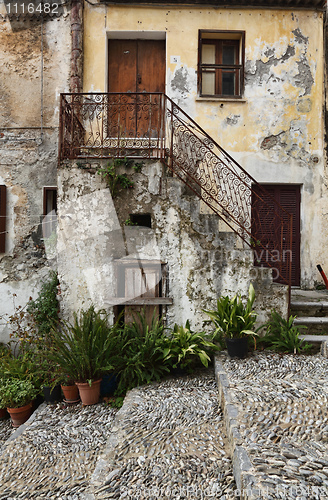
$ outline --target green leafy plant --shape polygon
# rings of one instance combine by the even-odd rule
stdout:
[[[266,334],[261,340],[262,343],[269,348],[284,352],[295,353],[300,353],[308,350],[312,348],[312,344],[308,344],[303,339],[298,336],[301,334],[301,329],[306,329],[305,325],[297,327],[293,324],[296,317],[291,315],[286,321],[276,310],[272,310],[270,320],[262,327],[266,328]]]
[[[249,335],[255,336],[257,333],[254,329],[257,313],[253,310],[253,306],[255,299],[255,293],[253,285],[250,284],[247,303],[245,305],[240,296],[236,294],[232,299],[228,296],[224,296],[217,299],[217,310],[203,310],[210,318],[215,327],[213,334],[213,338],[223,345],[224,338],[237,338]]]
[[[144,162],[136,162],[133,166],[132,164],[132,169],[137,173],[141,172],[141,171],[144,166]]]
[[[126,173],[120,175],[117,171],[117,168],[123,165],[127,167],[131,167],[133,163],[133,159],[121,158],[117,158],[107,163],[106,167],[98,167],[97,173],[103,177],[106,182],[109,189],[113,198],[117,196],[121,188],[122,189],[128,189],[134,187],[134,181],[130,180]]]
[[[119,409],[120,408],[123,406],[124,400],[124,396],[115,396],[106,398],[105,397],[105,401],[110,407]]]
[[[0,383],[0,408],[17,408],[26,405],[36,397],[38,390],[34,386],[29,380],[23,380],[12,378],[7,379],[2,379]]]
[[[40,390],[42,381],[39,379],[38,372],[38,365],[35,359],[31,357],[29,353],[19,354],[17,357],[12,356],[6,357],[1,359],[0,364],[0,369],[1,377],[7,379],[13,378],[19,380],[25,381],[26,380],[32,383],[34,387]]]
[[[165,365],[163,351],[165,340],[164,325],[154,315],[149,326],[147,322],[145,312],[137,314],[134,321],[131,325],[125,325],[120,329],[116,331],[116,354],[111,359],[114,370],[118,375],[118,383],[117,394],[123,394],[128,390],[139,385],[146,384],[153,380],[159,380],[164,374],[169,372],[169,368]]]
[[[74,314],[74,324],[64,323],[53,332],[53,349],[49,357],[52,361],[56,363],[69,378],[75,381],[82,382],[91,382],[100,378],[104,372],[114,369],[110,363],[110,359],[114,350],[116,349],[114,331],[118,327],[109,325],[108,316],[105,311],[101,310],[96,312],[93,305],[87,310],[81,310],[79,314]]]
[[[172,368],[191,369],[199,360],[206,368],[211,360],[211,355],[219,348],[214,344],[206,339],[206,334],[202,332],[198,333],[191,331],[190,324],[188,320],[184,326],[175,325],[173,331],[167,338],[163,353],[164,353],[164,361]]]
[[[33,318],[38,331],[39,338],[42,339],[42,345],[48,341],[48,337],[54,326],[59,320],[58,314],[59,306],[57,298],[57,288],[59,284],[57,273],[53,272],[52,271],[48,281],[43,284],[36,300],[30,300],[27,306],[27,311]]]
[[[126,219],[123,223],[123,225],[128,226],[138,226],[138,224],[133,222],[132,222],[130,218]]]

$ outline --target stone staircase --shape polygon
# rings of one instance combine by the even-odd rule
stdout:
[[[292,287],[291,296],[291,314],[298,316],[293,323],[297,326],[305,326],[308,328],[299,336],[308,341],[315,342],[319,342],[328,341],[328,290],[307,290],[293,289]]]

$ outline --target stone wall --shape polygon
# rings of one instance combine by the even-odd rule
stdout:
[[[45,186],[56,186],[57,180],[59,105],[59,93],[69,91],[70,49],[70,34],[69,11],[63,11],[57,16],[45,17],[43,23],[36,16],[22,15],[8,17],[4,2],[0,1],[0,184],[5,185],[7,194],[6,219],[6,252],[0,255],[0,286],[1,294],[0,319],[13,312],[13,294],[17,294],[16,305],[24,306],[30,296],[35,297],[49,270],[49,260],[45,251],[42,231],[43,211],[43,190]],[[0,323],[0,341],[8,341],[9,333],[4,319]]]
[[[118,296],[117,267],[129,261],[164,263],[167,274],[165,282],[166,295],[173,299],[173,304],[166,307],[165,315],[168,325],[183,324],[189,319],[193,327],[202,328],[203,320],[208,319],[201,309],[215,307],[215,300],[219,295],[240,293],[247,296],[249,284],[253,281],[257,294],[256,307],[260,313],[259,319],[264,322],[273,306],[286,315],[287,299],[286,287],[272,284],[268,271],[254,268],[252,252],[242,246],[236,235],[230,232],[226,233],[219,230],[219,218],[214,214],[200,214],[200,200],[178,179],[167,176],[160,162],[146,162],[139,174],[130,169],[120,167],[134,182],[134,188],[120,191],[117,197],[113,199],[106,184],[97,173],[95,165],[63,165],[59,171],[58,267],[61,286],[61,310],[65,316],[70,317],[73,311],[88,307],[92,302],[97,308],[104,307],[112,311],[112,305],[124,302]],[[126,225],[132,214],[151,214],[151,229]]]

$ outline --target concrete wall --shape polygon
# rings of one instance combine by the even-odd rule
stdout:
[[[0,255],[0,286],[1,294],[0,317],[13,311],[12,294],[17,294],[16,305],[24,306],[30,296],[35,297],[42,281],[47,274],[48,260],[44,250],[42,236],[43,190],[44,186],[57,186],[57,176],[59,104],[59,93],[69,91],[70,49],[70,27],[68,11],[52,18],[46,17],[43,24],[43,41],[41,35],[41,21],[28,15],[8,19],[4,2],[0,0],[0,183],[7,186],[6,229],[7,233],[5,254]],[[0,326],[0,341],[7,340],[9,333]]]
[[[200,200],[177,179],[165,176],[161,163],[147,162],[140,173],[136,173],[130,168],[119,167],[135,182],[133,189],[123,190],[113,199],[105,183],[97,173],[96,165],[64,165],[59,171],[58,268],[61,285],[61,310],[65,316],[70,317],[73,311],[87,307],[92,303],[98,308],[104,307],[112,311],[111,305],[123,303],[124,299],[118,299],[117,267],[127,260],[154,261],[165,263],[167,268],[166,293],[174,302],[166,308],[167,325],[184,324],[188,318],[194,328],[202,328],[202,322],[207,318],[202,309],[215,307],[217,297],[221,294],[233,295],[238,292],[246,296],[250,282],[254,283],[257,296],[256,304],[260,321],[265,321],[272,307],[285,314],[287,301],[286,286],[273,285],[266,270],[254,269],[252,253],[242,248],[235,234],[219,232],[219,218],[213,214],[200,214]],[[131,214],[149,213],[151,217],[151,229],[129,226],[125,225]]]
[[[326,186],[327,182],[324,159],[324,122],[323,118],[324,94],[324,68],[323,13],[305,10],[237,9],[188,6],[188,7],[111,6],[99,5],[95,7],[86,4],[84,14],[85,29],[84,40],[84,91],[107,91],[107,36],[155,37],[162,36],[166,38],[166,93],[189,114],[245,168],[261,183],[291,183],[301,185],[301,286],[313,287],[317,281],[322,282],[315,265],[320,262],[324,265],[328,260],[326,220],[327,206]],[[197,95],[197,57],[199,29],[246,30],[245,91],[243,100],[202,98]]]

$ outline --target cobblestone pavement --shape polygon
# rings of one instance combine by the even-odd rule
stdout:
[[[159,383],[135,389],[128,394],[120,412],[102,404],[84,408],[80,405],[65,408],[60,405],[41,407],[34,420],[18,438],[3,444],[0,459],[0,500],[33,499],[118,499],[188,499],[219,498],[226,500],[234,499],[236,489],[226,443],[222,414],[218,406],[217,388],[212,369],[193,376],[165,380]],[[0,431],[11,432],[8,423],[1,422]]]
[[[253,355],[244,360],[233,360],[224,354],[217,355],[217,359],[224,371],[228,384],[225,390],[228,395],[231,415],[236,423],[237,431],[235,442],[243,447],[248,456],[250,463],[241,474],[241,479],[245,497],[272,499],[328,499],[328,415],[327,411],[328,393],[328,360],[318,355],[313,356],[297,355],[283,355],[267,352]],[[247,491],[252,476],[258,489],[253,488],[253,494]],[[232,405],[236,411],[232,412]]]

